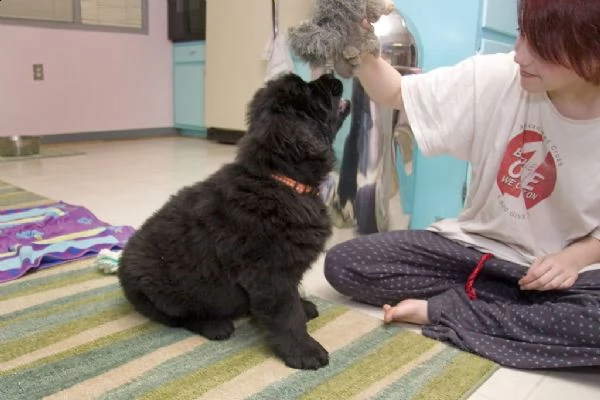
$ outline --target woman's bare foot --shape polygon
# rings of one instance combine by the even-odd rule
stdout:
[[[408,299],[399,303],[393,307],[387,304],[383,305],[384,313],[384,322],[389,323],[393,321],[410,323],[420,325],[424,325],[429,324],[428,313],[428,304],[426,300]]]

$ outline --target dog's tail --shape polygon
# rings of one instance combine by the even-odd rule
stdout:
[[[296,26],[289,28],[288,33],[288,41],[290,48],[299,58],[313,66],[323,66],[327,64],[336,52],[336,46],[340,41],[339,35],[335,32],[327,30],[311,21],[305,21]]]

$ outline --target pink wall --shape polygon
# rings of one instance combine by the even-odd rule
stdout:
[[[110,130],[119,130],[173,126],[172,95],[172,48],[167,36],[167,1],[151,1],[149,17],[150,35],[124,34],[75,30],[48,29],[0,24],[0,136],[35,134],[40,135]],[[44,63],[45,81],[33,81],[32,67],[33,63]]]

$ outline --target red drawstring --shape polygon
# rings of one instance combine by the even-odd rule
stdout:
[[[465,288],[466,292],[468,296],[471,300],[475,300],[477,296],[476,297],[476,292],[473,286],[475,280],[479,274],[484,265],[484,263],[493,257],[493,255],[488,253],[484,253],[480,259],[478,264],[475,268],[471,273],[467,281]]]

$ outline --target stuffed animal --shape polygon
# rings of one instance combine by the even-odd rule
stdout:
[[[314,68],[318,67],[333,68],[342,78],[350,78],[360,63],[361,55],[368,53],[378,57],[380,53],[380,42],[374,32],[361,26],[365,18],[371,23],[377,22],[382,15],[386,15],[392,12],[394,7],[390,0],[317,0],[314,14],[312,18],[288,29],[288,40],[291,50],[300,58]]]

